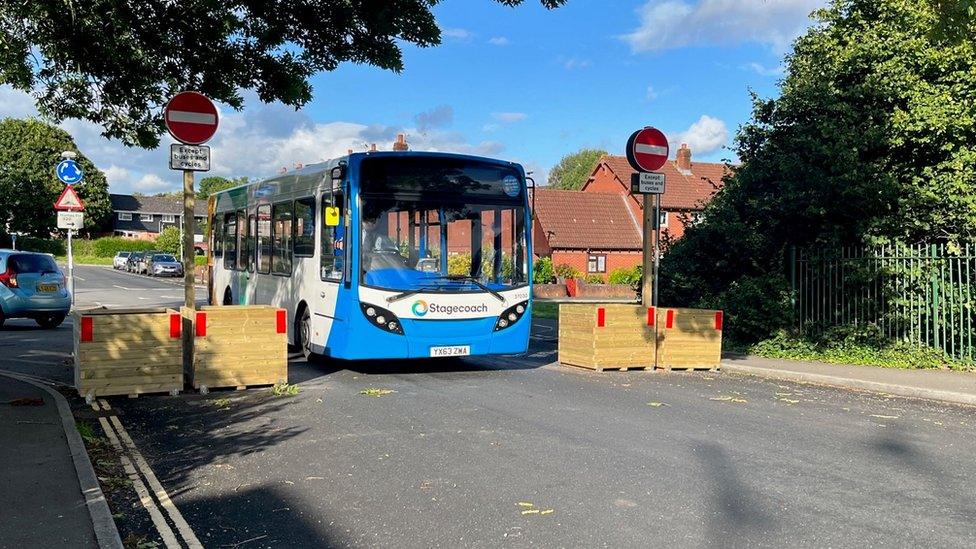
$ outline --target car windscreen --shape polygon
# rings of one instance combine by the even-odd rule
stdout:
[[[154,255],[152,259],[155,262],[176,262],[175,258],[171,255]]]
[[[8,269],[15,273],[29,273],[58,272],[58,268],[54,259],[49,256],[38,254],[14,254],[9,257],[7,261]]]
[[[132,253],[130,252],[119,252],[117,257],[126,258]]]

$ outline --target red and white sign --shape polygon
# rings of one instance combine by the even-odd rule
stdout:
[[[68,211],[84,211],[85,207],[83,202],[74,190],[72,185],[67,185],[64,189],[59,197],[54,204],[54,208],[57,210]]]
[[[164,109],[164,118],[167,129],[174,138],[182,143],[192,145],[197,145],[207,142],[215,133],[218,126],[218,112],[213,102],[208,98],[198,92],[189,91],[179,93],[171,99]]]
[[[646,127],[633,133],[627,143],[627,157],[630,164],[634,169],[640,172],[652,172],[661,168],[668,161],[669,145],[666,137],[658,128]]]

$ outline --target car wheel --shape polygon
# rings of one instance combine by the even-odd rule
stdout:
[[[44,329],[51,329],[56,328],[62,324],[66,317],[66,314],[52,314],[39,317],[35,319],[39,326]]]

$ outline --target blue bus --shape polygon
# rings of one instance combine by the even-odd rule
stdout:
[[[211,271],[210,304],[269,304],[287,309],[289,340],[307,357],[322,356],[353,360],[459,356],[524,353],[528,348],[532,303],[531,218],[525,172],[518,163],[465,155],[406,151],[353,154],[215,194],[209,201]]]

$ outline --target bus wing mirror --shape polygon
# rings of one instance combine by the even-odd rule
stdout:
[[[340,211],[339,207],[333,206],[328,206],[325,210],[325,220],[326,226],[333,227],[340,225]]]

